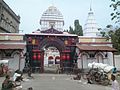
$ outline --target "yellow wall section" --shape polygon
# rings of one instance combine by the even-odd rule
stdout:
[[[9,39],[12,40],[23,40],[23,36],[10,36]]]
[[[92,39],[84,38],[79,38],[79,42],[92,42]]]
[[[98,38],[100,39],[95,39],[95,42],[106,42],[108,41],[104,38]]]
[[[5,40],[5,36],[0,36],[0,40]]]
[[[85,38],[81,37],[83,38],[79,38],[79,42],[110,42],[111,40],[112,39],[108,40],[105,38]]]
[[[0,40],[23,40],[23,36],[8,36],[4,35],[6,36],[0,36]]]

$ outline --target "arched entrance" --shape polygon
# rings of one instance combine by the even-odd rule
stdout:
[[[77,35],[73,36],[68,35],[64,35],[60,33],[58,34],[48,34],[44,33],[46,34],[26,34],[26,41],[27,45],[26,52],[27,50],[26,59],[26,64],[24,65],[28,65],[28,64],[33,68],[33,72],[42,72],[42,73],[46,71],[49,65],[50,66],[54,66],[53,67],[55,66],[54,70],[58,64],[59,66],[63,72],[63,73],[67,71],[68,71],[68,68],[70,68],[69,71],[70,70],[72,66],[73,68],[74,58],[75,51],[76,45],[76,41],[77,43],[78,39]],[[58,32],[57,31],[53,29],[54,30],[50,29],[52,31]],[[49,55],[48,52],[48,51],[50,51]]]
[[[65,49],[65,47],[64,42],[57,38],[54,39],[49,37],[47,39],[43,39],[40,44],[39,47],[40,50],[41,48],[44,52],[44,56],[42,60],[43,60],[43,63],[41,67],[43,67],[43,71],[46,72],[50,72],[48,73],[52,72],[56,72],[57,71],[57,67],[60,66],[62,66],[62,62],[61,62],[60,58],[62,54],[62,51],[66,50]],[[59,62],[58,60],[59,58]]]
[[[56,73],[57,69],[57,66],[60,66],[60,52],[57,48],[52,46],[52,48],[50,45],[49,47],[44,49],[44,72],[48,73],[46,72],[51,73],[49,72],[53,73]],[[59,58],[58,59],[58,57],[59,57]]]
[[[98,52],[97,54],[96,52],[95,58],[96,56],[97,63],[104,63],[103,57],[104,58],[105,57],[104,53],[100,52]]]

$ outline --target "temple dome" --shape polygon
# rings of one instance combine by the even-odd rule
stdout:
[[[40,20],[41,30],[41,31],[49,29],[52,27],[56,29],[57,30],[63,31],[64,21],[63,16],[59,10],[54,6],[52,6],[48,7],[48,8],[42,15]]]

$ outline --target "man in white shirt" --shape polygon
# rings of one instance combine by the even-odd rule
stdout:
[[[119,88],[119,84],[117,80],[116,79],[115,75],[112,74],[111,76],[112,84],[112,90],[120,90]]]
[[[14,73],[13,77],[13,81],[16,81],[17,77],[20,77],[21,75],[17,73]]]

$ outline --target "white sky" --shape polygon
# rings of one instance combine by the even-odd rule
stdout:
[[[60,10],[63,15],[65,23],[64,29],[69,29],[69,26],[73,26],[74,22],[75,19],[79,19],[80,24],[84,27],[85,21],[86,21],[90,6],[91,0],[4,0],[18,16],[19,14],[21,18],[20,22],[21,20],[20,26],[20,30],[23,30],[23,33],[30,33],[40,28],[40,24],[39,23],[41,16],[46,9],[53,4],[54,4],[55,7],[58,7],[56,8]],[[92,0],[92,9],[94,13],[95,18],[97,23],[100,28],[105,28],[106,25],[114,23],[111,20],[110,14],[112,11],[112,10],[109,6],[111,2],[111,0]]]

